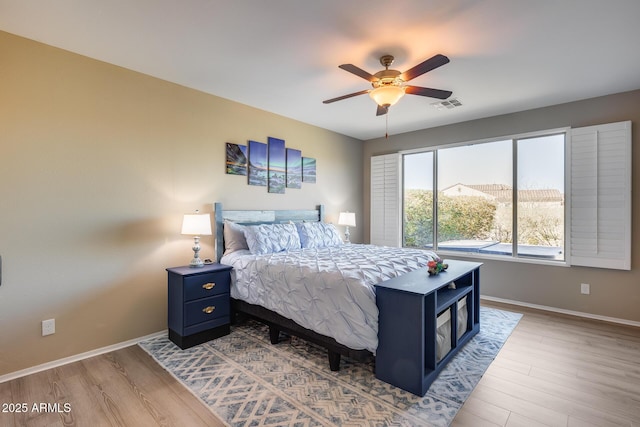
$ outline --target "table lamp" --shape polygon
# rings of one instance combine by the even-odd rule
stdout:
[[[347,243],[350,243],[350,236],[349,227],[355,227],[356,225],[355,213],[351,212],[342,212],[339,214],[338,225],[345,225],[345,238]]]
[[[199,256],[199,252],[201,248],[199,242],[201,235],[211,235],[212,233],[210,215],[208,214],[199,214],[197,210],[195,214],[185,214],[183,221],[181,234],[186,235],[194,235],[194,245],[192,248],[194,252],[194,256],[189,265],[195,268],[205,266]]]

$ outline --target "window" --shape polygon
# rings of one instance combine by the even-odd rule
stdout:
[[[437,203],[438,215],[438,249],[471,252],[483,252],[499,250],[501,254],[511,254],[512,226],[513,153],[511,140],[505,140],[438,150],[438,198]]]
[[[506,260],[520,259],[541,260],[591,267],[631,270],[631,176],[632,156],[631,121],[558,131],[545,132],[472,144],[468,143],[371,157],[371,203],[370,242],[374,244],[396,246],[400,245],[496,256]]]
[[[403,228],[403,246],[410,247],[433,247],[433,166],[434,152],[424,152],[404,157],[403,162],[404,178],[403,199],[404,203]]]
[[[515,139],[506,139],[408,154],[403,155],[404,200],[403,217],[403,241],[405,246],[516,257],[564,260],[564,244],[565,132],[557,134]],[[433,199],[434,188],[437,188],[437,198]]]
[[[517,141],[517,231],[518,255],[523,256],[529,256],[564,260],[565,230],[565,133],[547,136],[521,139]]]

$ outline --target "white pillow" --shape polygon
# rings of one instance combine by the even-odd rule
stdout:
[[[300,238],[302,248],[321,248],[331,246],[342,245],[343,242],[337,230],[333,224],[321,222],[308,222],[296,224]]]
[[[294,249],[298,249],[301,247],[299,234],[294,224],[260,224],[262,225],[246,226],[244,232],[248,247],[252,254],[265,254],[284,251]]]
[[[248,249],[248,245],[244,233],[245,226],[235,223],[231,221],[226,220],[225,219],[223,229],[225,250],[223,255],[229,254],[238,250],[244,249]]]

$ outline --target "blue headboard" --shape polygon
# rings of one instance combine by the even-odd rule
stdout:
[[[216,258],[218,262],[224,253],[224,242],[223,231],[224,221],[227,220],[245,225],[266,224],[294,222],[324,221],[324,205],[318,205],[316,209],[308,210],[223,210],[222,203],[214,202],[215,218],[215,236]]]

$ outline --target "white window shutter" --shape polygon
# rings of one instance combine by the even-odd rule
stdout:
[[[371,157],[371,201],[370,238],[371,244],[397,247],[401,246],[401,215],[400,192],[401,183],[400,174],[400,154],[391,154]]]
[[[571,129],[571,177],[570,204],[571,211],[570,234],[570,263],[574,265],[627,270],[631,269],[631,123],[631,121]]]

